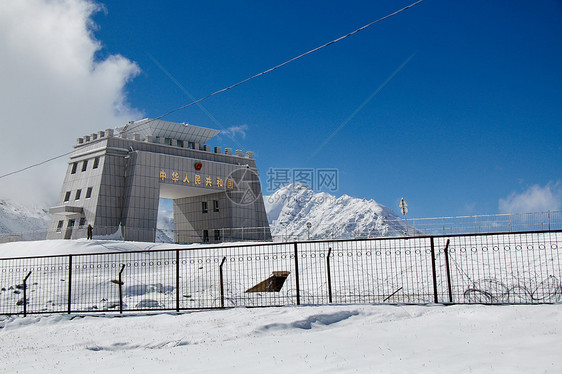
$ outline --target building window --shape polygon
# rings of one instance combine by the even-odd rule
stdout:
[[[194,142],[188,142],[188,144],[187,148],[192,149],[196,148],[195,147]]]
[[[70,199],[71,191],[68,191],[65,193],[64,202],[68,202]]]
[[[179,140],[178,138],[177,142],[177,146],[179,147],[183,147],[184,145],[184,144],[183,140]]]
[[[93,167],[93,169],[97,169],[99,165],[100,158],[98,157],[97,156],[94,160]]]
[[[62,230],[63,222],[64,221],[60,220],[57,225],[56,232],[60,233]]]
[[[92,187],[88,187],[87,190],[85,198],[86,198],[86,199],[91,197],[93,187],[92,189]]]
[[[79,222],[79,226],[81,227],[85,226],[86,220],[86,218],[85,217],[81,217]]]
[[[70,228],[74,227],[75,221],[75,219],[70,219],[68,222],[68,228]]]
[[[203,201],[202,204],[202,213],[207,213],[208,211],[208,206],[206,201]]]
[[[168,145],[172,145],[172,139],[170,138],[165,138],[165,144]]]
[[[208,242],[209,240],[209,235],[208,230],[203,230],[203,242]]]
[[[75,200],[79,200],[81,195],[81,189],[78,189],[76,192],[75,196]]]
[[[213,211],[215,212],[219,212],[219,201],[217,200],[213,200]]]
[[[86,171],[87,167],[87,162],[89,161],[85,160],[83,162],[82,168],[82,172]]]
[[[75,174],[77,170],[77,166],[79,164],[76,162],[75,161],[72,165],[72,167],[71,174]]]
[[[214,237],[215,241],[220,241],[220,230],[214,230]]]

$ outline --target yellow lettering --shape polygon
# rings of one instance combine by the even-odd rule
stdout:
[[[201,179],[200,175],[195,175],[194,178],[194,184],[201,184]]]
[[[166,173],[165,171],[161,171],[160,173],[160,177],[162,181],[164,181],[166,177]]]

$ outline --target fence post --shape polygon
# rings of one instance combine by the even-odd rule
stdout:
[[[29,272],[26,276],[23,281],[23,309],[24,317],[26,316],[27,312],[27,280],[29,276],[30,276],[32,272],[30,270]]]
[[[453,302],[452,295],[452,290],[451,279],[449,263],[449,257],[448,248],[450,240],[448,238],[444,249],[445,259],[445,263],[447,280],[448,288],[449,302],[451,303]]]
[[[176,312],[179,312],[180,304],[180,292],[179,288],[180,284],[179,279],[179,249],[176,249]]]
[[[68,309],[67,311],[69,315],[71,312],[71,303],[72,283],[72,255],[69,255],[69,264],[68,283]]]
[[[120,313],[121,315],[123,310],[122,293],[122,287],[123,283],[122,278],[122,272],[124,271],[125,265],[126,264],[122,264],[121,271],[120,269],[118,282],[119,290],[119,299]]]
[[[295,267],[295,271],[296,291],[297,305],[300,305],[300,285],[299,276],[298,257],[298,253],[297,242],[294,242],[294,249]]]
[[[224,256],[221,262],[219,268],[220,282],[220,286],[221,304],[221,308],[224,308],[224,293],[223,274],[223,267],[224,263],[226,260],[226,256]]]
[[[327,257],[326,262],[327,260],[327,275],[328,287],[329,303],[332,303],[332,292],[331,277],[330,258],[330,257],[332,249],[331,246],[328,251]]]
[[[435,252],[434,245],[434,238],[430,237],[431,256],[432,270],[433,283],[434,295],[434,303],[438,303],[437,283],[436,276]]]

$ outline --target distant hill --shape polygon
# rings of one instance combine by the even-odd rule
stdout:
[[[286,237],[290,239],[362,238],[388,236],[401,236],[407,228],[399,216],[390,209],[372,200],[351,197],[347,195],[338,197],[322,192],[317,193],[303,185],[295,184],[283,187],[271,195],[263,197],[273,237]],[[45,232],[49,225],[51,217],[46,207],[28,207],[8,200],[0,200],[0,234],[18,234],[38,231]],[[173,243],[173,213],[171,209],[160,210],[158,219],[157,242]],[[311,225],[310,231],[306,228],[309,221]]]
[[[293,184],[281,188],[272,195],[264,197],[267,215],[271,227],[272,235],[303,239],[354,238],[361,238],[387,236],[401,236],[407,230],[404,221],[390,209],[372,200],[351,197],[347,195],[338,197],[322,192],[317,193],[304,185]],[[308,231],[307,227],[308,221],[312,225]]]
[[[49,225],[51,217],[46,207],[34,206],[26,206],[12,201],[4,200],[0,200],[0,234],[16,234],[35,231],[46,231]]]

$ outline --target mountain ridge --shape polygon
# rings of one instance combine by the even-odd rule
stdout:
[[[303,239],[355,238],[362,237],[398,236],[403,234],[407,226],[395,212],[371,199],[357,198],[346,195],[337,197],[324,192],[315,192],[306,186],[299,184],[291,184],[280,189],[270,196],[264,196],[264,201],[268,218],[273,236],[284,236]],[[310,229],[306,226],[310,222]]]
[[[401,236],[406,229],[405,224],[395,212],[372,199],[356,198],[345,194],[337,197],[325,192],[315,192],[306,186],[299,184],[291,184],[280,189],[271,195],[263,197],[267,215],[271,230],[272,236],[287,239],[316,239],[373,237],[390,236]],[[47,208],[39,206],[27,206],[9,200],[0,200],[0,234],[18,234],[36,231],[45,233],[52,218]],[[157,242],[173,242],[173,211],[169,209],[160,209],[158,219]],[[310,221],[311,227],[306,226]]]

